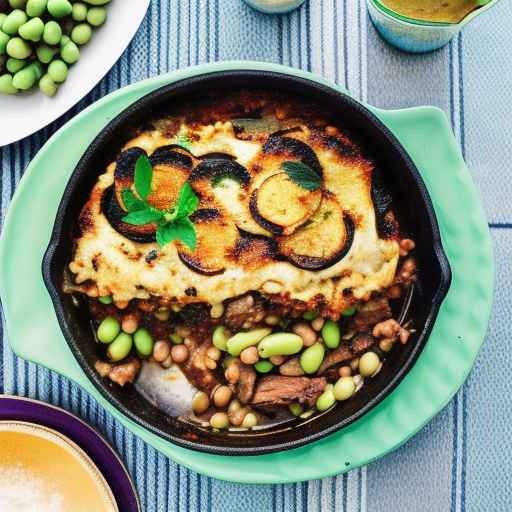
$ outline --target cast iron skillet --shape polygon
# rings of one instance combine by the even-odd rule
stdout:
[[[237,455],[262,454],[297,447],[321,438],[353,422],[385,398],[398,384],[412,366],[426,344],[440,306],[449,288],[451,277],[450,267],[442,247],[434,210],[426,188],[414,164],[391,132],[366,108],[350,97],[327,86],[301,78],[274,72],[239,70],[205,74],[171,84],[155,91],[131,105],[104,128],[85,152],[68,182],[58,210],[52,235],[42,263],[44,281],[52,299],[62,331],[74,355],[84,371],[100,393],[123,414],[150,431],[181,446],[214,454]],[[153,118],[161,117],[166,108],[179,99],[201,94],[205,90],[239,88],[280,90],[314,100],[338,116],[342,124],[356,133],[364,147],[369,149],[382,170],[394,197],[400,220],[417,243],[418,279],[408,313],[414,320],[417,332],[408,343],[392,354],[376,377],[366,382],[363,388],[349,401],[307,421],[300,421],[255,432],[233,433],[226,432],[214,433],[192,426],[167,415],[149,403],[131,385],[123,389],[99,377],[94,368],[96,349],[86,308],[74,306],[71,296],[62,292],[63,271],[71,257],[73,233],[79,213],[97,177],[116,157],[121,148],[144,123]]]

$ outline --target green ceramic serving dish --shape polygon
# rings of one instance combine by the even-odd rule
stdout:
[[[428,340],[419,359],[395,390],[369,412],[347,427],[321,440],[293,450],[264,455],[222,457],[181,448],[149,431],[124,415],[101,395],[79,366],[62,335],[40,273],[42,258],[49,240],[58,204],[68,179],[86,148],[107,123],[130,104],[150,92],[172,82],[216,71],[247,69],[284,73],[313,80],[330,87],[336,87],[309,74],[275,65],[243,62],[239,63],[220,63],[186,70],[148,80],[113,93],[90,107],[55,134],[29,166],[12,202],[0,244],[0,274],[2,278],[2,297],[11,344],[18,355],[53,369],[77,382],[93,395],[110,412],[137,435],[178,462],[199,472],[224,479],[242,482],[271,483],[296,481],[325,477],[365,464],[398,446],[411,436],[446,404],[467,376],[485,334],[492,297],[493,265],[487,226],[472,184],[444,114],[437,109],[424,108],[387,112],[369,108],[397,137],[418,168],[431,196],[440,228],[443,245],[452,269],[452,283]],[[472,212],[463,219],[452,214],[467,204],[473,204]],[[32,323],[25,322],[24,311],[31,309]],[[26,236],[17,236],[22,226]],[[31,214],[33,210],[40,212],[36,218]],[[461,252],[460,247],[472,247]]]

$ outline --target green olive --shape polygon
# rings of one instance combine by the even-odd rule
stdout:
[[[257,344],[271,332],[271,329],[265,328],[259,328],[261,329],[256,329],[246,332],[241,332],[236,334],[229,339],[226,346],[228,351],[230,355],[235,356],[239,356],[241,352],[245,349],[249,347]]]
[[[262,339],[258,345],[258,352],[260,357],[265,358],[280,355],[292,355],[300,352],[303,346],[303,340],[301,336],[291,333],[282,332],[280,333],[271,334]]]
[[[325,411],[334,405],[336,401],[333,390],[334,386],[331,384],[327,384],[322,394],[318,398],[316,402],[316,408],[320,411]]]
[[[305,350],[301,355],[300,364],[305,373],[310,374],[317,372],[321,365],[323,361],[325,353],[325,349],[323,344],[317,342],[312,345]]]
[[[225,327],[221,325],[218,325],[213,332],[212,339],[213,345],[219,349],[219,350],[226,351],[227,349],[228,336],[227,336]]]
[[[321,333],[326,346],[329,348],[334,349],[338,347],[340,343],[341,339],[341,335],[340,330],[338,323],[331,320],[326,320],[322,329]]]
[[[110,343],[116,338],[120,331],[121,327],[119,321],[115,318],[110,316],[106,316],[101,322],[98,328],[97,333],[98,340],[103,343]]]
[[[133,337],[135,347],[139,355],[144,357],[148,357],[152,354],[153,350],[154,342],[153,338],[147,330],[143,328],[139,328],[135,333]]]
[[[355,392],[355,385],[354,381],[352,377],[340,377],[336,383],[333,390],[335,398],[339,401],[343,401],[349,399]]]
[[[374,352],[369,351],[362,355],[359,360],[359,372],[363,377],[367,377],[371,376],[376,373],[379,367],[380,363],[380,359],[378,355]]]
[[[107,351],[107,355],[111,361],[116,362],[121,360],[127,357],[131,350],[133,343],[132,337],[122,331],[112,342],[108,347]]]

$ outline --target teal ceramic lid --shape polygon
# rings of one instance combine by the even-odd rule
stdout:
[[[134,433],[177,462],[195,471],[226,480],[248,483],[280,483],[322,478],[364,465],[401,445],[445,406],[467,377],[484,338],[491,306],[494,270],[489,232],[475,189],[444,114],[436,108],[424,107],[399,111],[384,111],[369,107],[398,138],[417,166],[430,193],[439,223],[443,244],[452,269],[452,283],[425,349],[407,376],[387,398],[363,417],[344,429],[321,440],[294,450],[259,456],[224,456],[204,454],[178,447],[137,426],[106,401],[82,372],[63,337],[41,276],[41,262],[49,240],[57,208],[66,183],[82,154],[101,129],[117,114],[140,97],[166,84],[203,73],[234,69],[253,69],[275,71],[311,79],[332,87],[337,87],[311,74],[272,64],[245,62],[224,62],[189,69],[154,78],[122,89],[98,101],[69,122],[47,142],[25,172],[11,204],[0,242],[0,274],[2,281],[1,295],[11,344],[18,355],[52,369],[73,380],[94,396],[102,406]],[[26,311],[31,311],[31,322],[26,322]]]

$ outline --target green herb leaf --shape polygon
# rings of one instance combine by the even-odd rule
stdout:
[[[166,224],[159,226],[156,233],[156,240],[160,247],[161,247],[173,241],[178,240],[187,246],[190,250],[194,251],[196,247],[196,232],[193,223],[187,218],[182,218]]]
[[[137,160],[135,168],[135,172],[134,179],[135,188],[139,196],[145,201],[149,195],[151,191],[151,186],[153,175],[153,171],[151,163],[148,157],[142,154]]]
[[[180,190],[178,199],[178,203],[175,210],[175,219],[181,219],[187,217],[196,211],[199,204],[199,199],[194,192],[192,188],[188,182],[185,182]]]
[[[320,176],[308,166],[301,162],[291,161],[287,161],[282,163],[281,167],[286,173],[291,180],[299,186],[309,191],[314,191],[321,188],[322,180]]]
[[[164,215],[164,213],[151,207],[147,208],[147,206],[145,210],[133,211],[121,219],[122,221],[128,224],[135,225],[143,225],[151,223],[155,223],[159,221]]]
[[[141,200],[137,198],[129,188],[123,189],[121,194],[123,203],[128,212],[133,212],[142,210],[147,208],[146,204]]]

